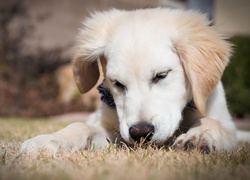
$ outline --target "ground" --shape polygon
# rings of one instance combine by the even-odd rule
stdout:
[[[242,145],[236,150],[231,153],[220,152],[213,154],[202,154],[196,150],[182,151],[177,151],[170,149],[152,147],[154,146],[143,147],[139,146],[133,149],[126,146],[118,147],[111,145],[108,149],[91,151],[87,150],[83,150],[72,153],[60,153],[53,155],[43,152],[37,157],[32,157],[28,155],[19,155],[18,151],[22,141],[33,136],[44,133],[50,133],[63,127],[70,122],[61,119],[63,117],[56,117],[57,120],[41,119],[35,119],[0,118],[0,179],[48,179],[80,179],[93,180],[98,179],[105,180],[120,179],[118,180],[133,179],[144,179],[148,180],[159,179],[183,179],[187,180],[196,179],[201,179],[205,180],[210,179],[235,179],[250,179],[250,145]],[[79,116],[72,116],[76,120]]]

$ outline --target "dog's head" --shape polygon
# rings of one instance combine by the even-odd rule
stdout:
[[[96,83],[99,77],[98,59],[100,59],[105,78],[105,85],[113,95],[120,126],[120,131],[123,138],[128,142],[132,142],[138,138],[151,134],[150,138],[158,143],[162,143],[172,136],[182,119],[182,111],[189,100],[193,99],[198,110],[203,116],[205,113],[206,101],[210,93],[219,81],[225,67],[229,61],[230,51],[230,45],[217,33],[210,27],[206,17],[196,12],[176,10],[160,9],[147,9],[149,10],[126,11],[112,10],[107,12],[95,14],[84,22],[84,27],[79,34],[78,41],[77,52],[73,64],[73,69],[76,82],[81,93],[89,91]]]

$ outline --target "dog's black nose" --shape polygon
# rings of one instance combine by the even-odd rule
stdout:
[[[154,132],[154,130],[155,130],[153,125],[148,123],[143,122],[145,123],[141,123],[131,126],[129,129],[129,133],[132,139],[134,139],[136,141],[140,141],[141,139],[150,140],[150,139],[152,136]]]

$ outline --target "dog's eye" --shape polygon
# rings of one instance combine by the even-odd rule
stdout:
[[[166,70],[168,71],[161,72],[156,74],[154,78],[153,77],[152,81],[154,84],[163,79],[166,78],[168,74],[171,70]]]
[[[121,90],[124,90],[126,88],[123,84],[116,80],[114,80],[113,83],[114,86]]]

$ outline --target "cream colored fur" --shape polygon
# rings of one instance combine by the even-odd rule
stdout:
[[[86,148],[105,147],[109,144],[106,138],[112,143],[124,142],[130,144],[134,142],[129,133],[129,128],[141,122],[151,123],[155,129],[151,139],[157,144],[162,145],[167,141],[175,136],[179,129],[186,128],[175,140],[171,147],[180,148],[194,147],[210,151],[221,150],[232,151],[237,145],[237,137],[246,141],[250,141],[249,133],[237,133],[236,129],[227,108],[223,87],[220,81],[223,72],[229,61],[231,50],[231,46],[214,28],[209,26],[209,22],[204,15],[191,11],[159,9],[150,9],[130,11],[111,10],[106,12],[97,12],[84,21],[84,26],[79,34],[73,66],[73,71],[77,85],[81,93],[85,93],[92,89],[100,77],[100,71],[98,67],[98,60],[100,60],[105,80],[104,85],[109,89],[113,96],[116,104],[116,109],[111,109],[104,102],[100,107],[86,122],[72,124],[64,129],[52,134],[39,136],[29,139],[22,144],[20,152],[36,153],[41,149],[47,149],[56,153],[58,149],[67,150],[77,150]],[[198,110],[191,110],[184,107],[193,98]],[[164,72],[167,76],[157,81],[153,81],[157,74]],[[125,88],[116,87],[117,82],[121,83]]]

